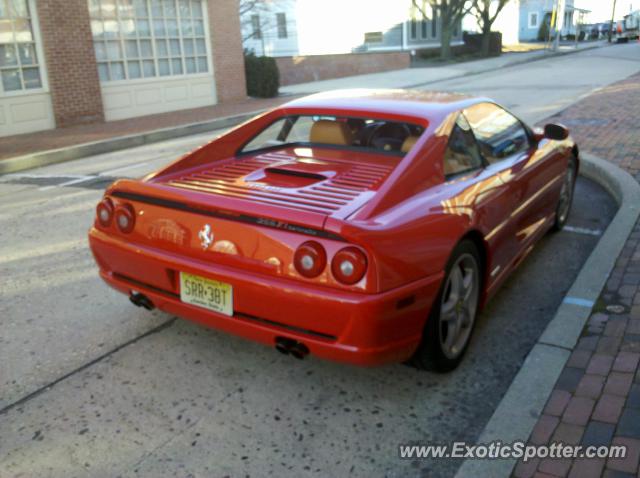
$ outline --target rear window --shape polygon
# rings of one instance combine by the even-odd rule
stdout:
[[[425,131],[423,127],[415,124],[375,119],[349,117],[296,115],[283,117],[271,124],[251,139],[242,149],[242,153],[251,152],[278,147],[285,145],[298,145],[311,146],[318,145],[335,147],[364,149],[379,152],[403,155],[409,151],[417,139]]]

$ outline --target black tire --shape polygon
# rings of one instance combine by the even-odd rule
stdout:
[[[482,261],[477,247],[472,240],[462,240],[454,249],[445,269],[445,273],[440,290],[435,300],[425,326],[421,343],[410,361],[411,365],[419,369],[445,373],[454,370],[461,362],[469,345],[477,317],[483,283],[483,276]],[[462,344],[455,347],[457,352],[454,356],[451,348],[447,348],[443,341],[448,333],[450,321],[443,320],[443,307],[451,296],[452,276],[455,267],[460,267],[464,278],[464,269],[465,265],[469,266],[475,262],[476,274],[475,290],[471,293],[475,302],[472,313],[462,313],[469,316],[470,322],[467,327],[462,326],[454,332],[467,334]],[[460,314],[458,304],[456,304],[454,314]],[[446,327],[447,333],[442,337]],[[459,318],[455,320],[465,321]]]
[[[569,160],[556,210],[555,219],[552,228],[555,231],[559,231],[563,229],[569,219],[574,193],[577,174],[577,163],[574,157]],[[564,196],[568,192],[568,197]]]

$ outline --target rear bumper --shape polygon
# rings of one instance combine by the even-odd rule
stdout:
[[[381,294],[366,294],[350,292],[250,272],[217,264],[205,263],[151,248],[131,244],[93,228],[88,235],[91,249],[100,268],[100,275],[110,286],[127,295],[133,290],[143,293],[151,299],[157,308],[189,320],[252,340],[273,346],[277,337],[289,337],[305,344],[313,354],[326,359],[366,366],[405,361],[413,354],[421,339],[422,330],[441,281],[441,275],[433,276]],[[184,303],[180,300],[179,275],[181,271],[228,283],[233,287],[234,316],[230,317]]]

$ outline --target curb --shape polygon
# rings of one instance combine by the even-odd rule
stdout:
[[[402,88],[415,88],[458,78],[465,78],[498,70],[512,67],[543,60],[582,52],[606,47],[610,45],[609,43],[601,43],[594,45],[575,50],[561,51],[554,52],[550,51],[546,51],[546,53],[536,57],[519,60],[501,66],[497,68],[487,68],[474,71],[461,75],[453,76],[405,86]]]
[[[129,148],[171,139],[210,131],[237,125],[266,110],[261,109],[238,115],[228,116],[202,122],[194,123],[154,130],[142,133],[123,136],[56,149],[33,153],[21,156],[0,160],[0,175],[78,159],[85,157]]]
[[[507,444],[528,439],[542,412],[547,400],[577,341],[629,235],[640,215],[640,186],[631,175],[611,163],[584,152],[581,156],[581,175],[598,183],[610,193],[619,205],[619,209],[587,260],[554,316],[526,358],[521,368],[477,440],[477,444],[498,441]],[[465,460],[456,473],[456,478],[510,476],[516,463],[517,459],[494,459],[490,460]]]

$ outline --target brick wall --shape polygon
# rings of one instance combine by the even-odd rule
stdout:
[[[406,52],[386,52],[384,53],[366,53],[281,57],[276,58],[280,74],[280,82],[282,86],[313,81],[394,70],[408,68],[410,64],[410,54]]]
[[[246,98],[246,88],[243,51],[240,25],[238,0],[208,0],[209,25],[211,38],[214,72],[217,94],[218,103]]]
[[[87,0],[38,0],[37,6],[54,114],[57,127],[61,127],[104,120],[100,86],[94,52],[89,17]]]

